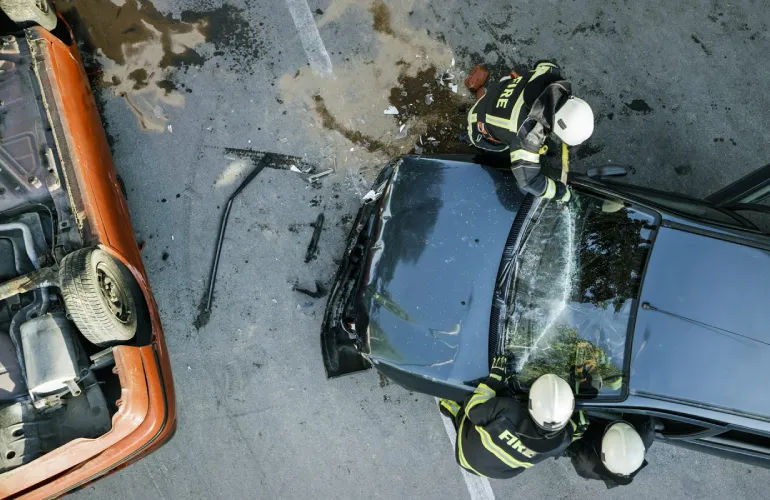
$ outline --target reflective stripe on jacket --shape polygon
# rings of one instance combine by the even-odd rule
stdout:
[[[489,87],[487,92],[471,109],[468,116],[468,133],[474,146],[493,151],[511,150],[512,169],[520,189],[535,195],[552,199],[560,188],[554,180],[542,175],[540,167],[540,150],[552,128],[554,115],[557,108],[572,92],[569,82],[564,81],[558,66],[550,62],[541,62],[525,76],[500,82]]]
[[[548,458],[562,455],[575,436],[578,427],[574,422],[555,434],[544,436],[529,415],[526,404],[509,397],[496,395],[504,388],[498,376],[493,375],[484,383],[480,384],[474,393],[461,409],[457,416],[458,422],[458,435],[456,447],[456,457],[459,464],[467,470],[477,475],[495,478],[510,478],[519,474],[533,465]]]

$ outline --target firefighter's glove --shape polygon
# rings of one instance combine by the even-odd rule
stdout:
[[[582,410],[578,410],[573,416],[573,421],[576,425],[575,430],[573,434],[573,441],[582,437],[584,433],[588,430],[589,426],[589,422]]]
[[[507,356],[496,356],[493,360],[490,375],[495,375],[499,376],[501,381],[505,380],[507,368],[508,360]]]
[[[569,203],[572,197],[571,193],[571,189],[567,186],[561,183],[557,183],[557,189],[555,197],[555,200],[560,203]]]

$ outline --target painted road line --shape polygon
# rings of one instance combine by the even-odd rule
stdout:
[[[495,500],[495,496],[488,479],[471,474],[458,465],[461,472],[470,496],[471,500]],[[456,431],[454,425],[450,419],[442,414],[440,414],[446,431],[452,446],[453,453],[455,449]]]
[[[305,0],[286,0],[287,6],[290,12],[299,35],[304,49],[311,67],[315,72],[324,77],[333,77],[333,69],[329,55],[321,38],[309,6]]]

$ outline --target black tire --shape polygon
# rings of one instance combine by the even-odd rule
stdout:
[[[55,10],[48,0],[0,0],[0,9],[15,23],[21,27],[24,28],[34,25],[38,25],[49,31],[53,31],[56,28],[58,21]]]
[[[112,257],[102,250],[95,248],[85,248],[69,254],[62,260],[59,275],[63,300],[68,313],[80,331],[89,341],[98,346],[106,346],[128,341],[134,337],[137,331],[137,308],[131,292],[132,287]]]

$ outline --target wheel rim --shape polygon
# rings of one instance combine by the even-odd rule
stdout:
[[[132,316],[132,302],[127,292],[119,283],[110,270],[100,262],[96,268],[99,287],[102,297],[105,303],[114,317],[120,322],[127,325],[131,320]]]

